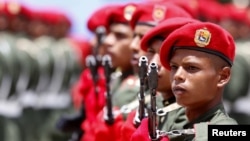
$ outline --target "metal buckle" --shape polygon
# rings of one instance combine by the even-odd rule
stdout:
[[[130,113],[132,110],[133,109],[130,109],[127,105],[123,105],[120,109],[120,112],[126,114]]]
[[[194,130],[195,129],[185,129],[183,130],[174,130],[167,132],[168,131],[163,131],[157,130],[157,136],[161,137],[168,136],[175,136],[186,135],[190,135],[195,133]]]

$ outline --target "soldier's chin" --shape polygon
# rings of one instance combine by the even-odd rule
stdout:
[[[165,93],[166,92],[164,88],[159,85],[157,87],[157,91],[161,93]]]

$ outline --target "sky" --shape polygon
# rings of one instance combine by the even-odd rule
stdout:
[[[86,26],[86,22],[87,20],[94,10],[103,5],[111,3],[120,3],[133,2],[137,2],[141,0],[14,0],[16,1],[24,4],[28,6],[32,9],[54,8],[61,10],[66,13],[71,20],[73,25],[70,34],[71,34],[78,37],[89,38],[91,35],[90,31],[88,30]]]

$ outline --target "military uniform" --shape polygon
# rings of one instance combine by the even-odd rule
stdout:
[[[110,90],[113,112],[113,113],[117,113],[115,109],[119,108],[125,104],[126,104],[135,99],[139,90],[136,86],[136,81],[135,75],[134,77],[129,63],[128,65],[128,58],[127,56],[126,60],[122,62],[118,62],[115,67],[123,67],[123,72],[119,72],[121,71],[116,68],[112,69],[117,69],[114,74],[119,74],[117,77],[110,82]],[[123,15],[126,14],[130,14],[125,11],[124,13],[125,7],[125,5],[115,5],[110,8],[105,9],[104,11],[109,11],[104,13],[105,19],[106,20],[104,25],[110,30],[109,27],[113,23],[118,25],[121,23],[128,23],[127,19],[128,18]],[[91,140],[86,138],[92,136],[92,138],[99,137],[101,137],[92,131],[97,130],[101,131],[103,126],[105,126],[104,116],[106,115],[105,113],[105,109],[101,111],[100,112],[94,122],[94,126],[90,129],[86,130],[86,131],[82,139],[83,140]],[[126,41],[122,47],[122,48],[128,48],[128,44],[131,37],[132,33],[126,33],[128,32],[124,33],[127,37],[125,38]],[[118,48],[115,50],[121,50],[115,45],[113,46],[113,44],[116,44],[119,42],[118,40],[124,40],[124,39],[119,39],[110,45],[114,48]],[[126,24],[125,28],[128,29],[129,25]],[[116,60],[112,60],[112,62],[118,61]],[[106,44],[105,39],[104,44]],[[126,50],[126,52],[131,53]],[[123,54],[126,55],[130,55],[128,54]],[[113,33],[108,35],[112,35]],[[108,103],[107,101],[106,104]]]
[[[159,119],[158,128],[160,130],[167,131],[183,129],[185,124],[188,122],[187,118],[185,114],[185,109],[183,107],[173,104],[177,104],[174,97],[172,98],[171,98],[166,102],[169,104],[165,104],[164,107],[168,107],[169,109],[170,110],[166,112],[165,115],[159,115]]]
[[[124,81],[123,80],[119,87],[120,88],[115,91],[112,91],[112,96],[113,106],[119,107],[119,108],[123,106],[124,105],[129,103],[135,99],[137,99],[137,94],[139,90],[139,78],[137,76],[133,75],[130,75],[132,76],[128,76]]]
[[[250,60],[249,42],[240,40],[236,42],[236,57],[235,62],[233,68],[233,74],[231,79],[224,92],[225,92],[224,97],[225,95],[225,101],[229,105],[226,105],[228,109],[229,115],[236,119],[237,120],[239,124],[248,124],[250,123],[249,116],[249,108],[248,108],[250,89]]]
[[[173,136],[169,136],[171,141],[207,141],[208,133],[208,126],[209,124],[213,124],[232,125],[237,125],[238,123],[233,119],[229,117],[225,111],[224,107],[222,103],[219,104],[211,109],[207,112],[200,116],[200,117],[193,121],[191,121],[184,126],[184,129],[188,129],[195,128],[194,133],[189,135]]]

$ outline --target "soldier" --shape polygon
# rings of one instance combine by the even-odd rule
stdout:
[[[232,76],[230,81],[227,85],[225,89],[225,101],[228,102],[228,109],[229,115],[236,119],[237,120],[239,124],[248,124],[250,123],[249,116],[249,111],[246,104],[247,103],[249,102],[250,78],[250,70],[249,53],[250,55],[249,46],[249,40],[250,20],[248,15],[249,11],[249,8],[241,9],[243,8],[238,8],[233,4],[228,4],[228,11],[230,11],[230,15],[227,20],[228,21],[220,22],[221,23],[226,23],[229,21],[233,24],[234,28],[227,28],[230,27],[225,25],[227,24],[219,24],[222,26],[226,28],[227,29],[236,29],[237,37],[239,38],[235,38],[236,50],[236,55],[234,65],[232,68]]]
[[[19,81],[23,76],[23,72],[27,70],[26,66],[29,66],[28,60],[26,54],[23,56],[20,54],[24,53],[16,47],[16,40],[21,37],[25,36],[25,32],[26,23],[29,21],[30,17],[29,18],[30,10],[26,6],[13,2],[6,2],[2,8],[4,8],[4,12],[6,15],[9,23],[5,32],[1,32],[1,49],[8,50],[7,52],[3,53],[5,57],[3,59],[8,64],[4,67],[6,71],[4,77],[6,77],[9,79],[4,79],[1,84],[2,84],[1,88],[1,95],[4,96],[4,94],[9,93],[8,97],[2,106],[5,107],[13,107],[8,110],[6,115],[9,119],[5,121],[5,125],[7,134],[6,140],[20,140],[23,136],[18,128],[20,128],[18,124],[19,119],[21,119],[23,107],[19,102],[19,89],[17,86]],[[26,88],[27,81],[23,81],[23,88]],[[14,135],[10,134],[9,130],[13,130]],[[12,82],[11,83],[11,88],[10,86],[8,81]],[[9,112],[12,115],[8,115]]]
[[[106,52],[102,50],[105,48],[101,45],[106,34],[106,10],[108,10],[113,7],[109,5],[105,5],[94,12],[92,14],[89,18],[87,22],[87,26],[90,31],[94,34],[92,38],[89,42],[91,47],[90,50],[90,54],[88,55],[92,55],[95,57],[99,56],[103,56]],[[87,68],[83,70],[77,82],[72,86],[71,91],[73,92],[71,92],[73,103],[76,109],[79,109],[82,105],[82,99],[83,101],[86,93],[87,95],[87,88],[89,91],[89,89],[92,84],[93,83],[89,80],[84,80],[86,79],[90,79],[95,78],[94,81],[97,81],[95,80],[98,76],[98,78],[103,78],[104,74],[100,74],[98,70],[96,74],[91,69],[88,63],[85,58],[85,60],[83,60],[85,65]],[[98,63],[96,67],[98,68],[102,66]],[[91,82],[90,84],[83,81],[86,81]]]
[[[174,17],[167,19],[162,22],[156,27],[155,27],[146,33],[143,37],[141,41],[141,49],[148,52],[147,53],[148,58],[152,58],[150,62],[156,62],[158,65],[159,69],[158,76],[159,74],[157,90],[163,98],[163,101],[161,101],[163,104],[164,108],[158,106],[159,110],[163,112],[163,113],[158,115],[159,117],[159,129],[161,130],[168,131],[178,129],[183,129],[183,125],[187,122],[185,114],[183,108],[179,108],[179,106],[176,102],[175,98],[172,92],[170,83],[168,83],[169,79],[169,71],[161,67],[161,63],[159,61],[159,56],[160,46],[162,42],[162,39],[166,38],[170,32],[186,24],[188,24],[193,22],[197,22],[199,21],[186,17]],[[125,136],[123,139],[131,136],[131,133],[137,129],[135,127],[130,125],[131,123],[135,124],[133,122],[125,121],[127,122],[122,129]],[[162,110],[164,109],[169,109],[167,110]],[[132,131],[130,130],[133,129]]]
[[[185,111],[189,123],[184,126],[184,129],[191,129],[192,133],[178,136],[178,137],[174,139],[181,140],[207,140],[207,124],[238,124],[235,120],[229,117],[225,111],[222,101],[223,89],[230,79],[232,63],[233,63],[235,55],[235,45],[232,36],[226,31],[217,25],[206,22],[196,22],[194,23],[188,24],[180,28],[173,31],[164,41],[161,47],[160,54],[160,60],[163,66],[170,71],[170,79],[173,92],[176,98],[177,103],[186,108]],[[131,140],[150,140],[148,137],[148,119],[144,119],[136,132],[132,135]],[[214,35],[220,34],[221,38],[214,37]],[[165,137],[161,140],[169,140],[169,137]],[[211,85],[207,85],[208,82]]]
[[[107,15],[109,10],[113,9],[117,5],[106,5],[95,11],[90,17],[87,22],[88,29],[94,34],[93,38],[90,42],[92,47],[90,55],[86,57],[85,61],[87,68],[83,70],[77,82],[72,86],[71,91],[72,98],[75,109],[80,112],[76,115],[62,117],[58,122],[57,125],[60,130],[68,132],[77,131],[72,134],[72,140],[79,140],[84,132],[85,140],[91,140],[92,136],[88,127],[81,127],[82,122],[86,124],[94,122],[97,115],[103,108],[105,104],[105,98],[104,94],[105,90],[105,81],[104,70],[100,62],[100,58],[106,53],[105,49],[102,44],[103,40],[106,35],[107,22]],[[74,137],[76,134],[76,138]],[[92,126],[92,124],[89,125]]]
[[[212,5],[216,5],[221,12],[219,12],[209,9],[203,9],[204,13],[203,13],[207,20],[210,20],[212,17],[218,19],[216,23],[222,27],[230,33],[233,37],[235,41],[236,47],[236,52],[234,64],[232,68],[232,74],[231,78],[229,82],[226,86],[224,91],[224,95],[225,107],[229,114],[231,116],[237,120],[239,124],[249,124],[249,119],[248,110],[244,108],[249,106],[241,106],[245,104],[243,104],[241,99],[248,101],[247,97],[249,90],[250,77],[249,72],[249,64],[247,60],[249,60],[249,55],[246,55],[249,53],[248,48],[248,43],[250,26],[249,25],[249,18],[248,14],[249,10],[248,8],[240,8],[234,5],[233,3],[225,4],[224,5],[217,2],[201,2],[201,10],[209,5],[214,6]],[[239,106],[243,108],[235,108]],[[211,16],[211,14],[214,15],[216,16]]]
[[[106,104],[111,102],[113,106],[106,106],[104,110],[109,107],[111,112],[116,113],[112,109],[118,108],[134,99],[136,96],[136,92],[138,91],[138,87],[134,87],[135,83],[134,79],[132,78],[133,74],[132,65],[130,64],[131,50],[129,49],[129,45],[131,42],[133,34],[132,30],[129,25],[129,21],[131,17],[131,15],[135,9],[136,5],[132,3],[127,4],[122,4],[114,7],[114,8],[107,11],[108,15],[106,20],[107,20],[108,26],[107,30],[109,31],[105,39],[104,38],[103,46],[107,52],[107,53],[111,58],[111,63],[113,68],[116,69],[114,73],[115,75],[120,74],[110,82],[112,84],[105,84],[110,86],[110,93],[112,94],[108,102],[106,100]],[[96,119],[95,119],[93,125],[92,123],[93,128],[89,129],[88,128],[88,132],[92,132],[92,140],[97,137],[93,132],[97,127],[102,127],[99,125],[105,121],[103,117],[107,113],[101,111]],[[90,136],[89,133],[83,136],[83,140],[87,140],[87,137]],[[83,128],[87,128],[88,122],[83,123]],[[121,55],[124,57],[120,60]],[[109,118],[105,119],[109,121]],[[123,97],[121,100],[121,96]],[[112,74],[111,77],[112,80]],[[98,130],[101,128],[97,129]]]

